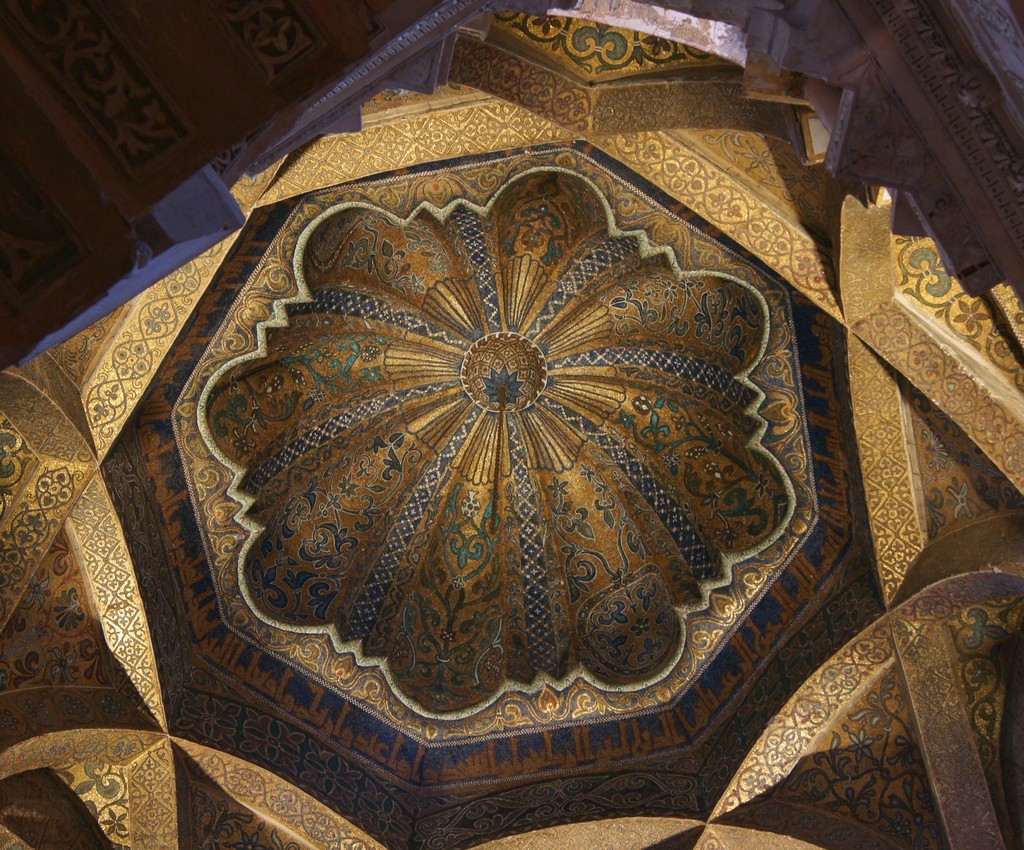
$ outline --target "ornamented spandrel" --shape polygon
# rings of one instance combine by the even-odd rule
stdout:
[[[953,656],[952,635],[946,621],[958,606],[957,592],[959,583],[955,580],[926,590],[892,615],[893,631],[913,711],[921,748],[928,767],[929,779],[951,847],[1001,850],[1005,845],[959,682]]]
[[[51,770],[35,769],[0,781],[0,817],[4,826],[26,841],[19,849],[60,847],[69,850],[105,850],[111,846],[89,811]]]
[[[30,478],[33,471],[38,464],[38,460],[29,448],[24,439],[14,427],[12,423],[0,414],[0,524],[20,493],[26,480]]]
[[[87,474],[86,470],[71,464],[41,464],[24,487],[21,496],[16,499],[0,527],[0,562],[4,568],[0,576],[0,624],[6,623],[14,612],[36,567],[60,529],[76,497],[80,492]]]
[[[144,391],[195,304],[211,281],[233,240],[228,238],[148,289],[133,302],[123,320],[118,334],[82,391],[83,403],[99,456],[104,456]]]
[[[542,17],[512,12],[502,12],[495,15],[492,32],[504,33],[509,47],[536,53],[541,61],[551,61],[570,74],[592,81],[655,73],[661,74],[701,66],[726,64],[723,60],[682,44],[647,34],[584,20],[554,16]]]
[[[68,465],[78,468],[91,467],[96,462],[92,450],[76,426],[40,388],[28,380],[10,371],[0,372],[0,402],[3,414],[25,439],[32,450],[45,463]]]
[[[130,818],[130,806],[126,771],[123,765],[98,762],[80,762],[63,769],[57,770],[56,774],[82,801],[110,843],[112,850],[134,850],[138,845],[133,842]]]
[[[888,625],[884,623],[873,627],[842,649],[809,679],[777,715],[751,750],[715,808],[713,817],[719,817],[755,799],[783,781],[798,766],[821,731],[855,694],[883,670],[892,666],[894,653]]]
[[[1000,600],[990,600],[959,609],[950,624],[952,656],[964,705],[993,803],[1004,835],[1008,840],[1012,833],[1011,821],[1007,813],[1000,751],[1005,713],[1006,684],[1009,674],[1009,660],[1006,650],[1007,642],[1020,631],[1024,617],[1024,601],[1019,596]]]
[[[920,501],[924,508],[928,539],[933,540],[974,521],[1006,511],[1024,508],[1024,497],[969,438],[960,427],[930,401],[905,381],[900,381],[913,448],[917,456],[916,466],[920,490]]]
[[[182,774],[180,803],[184,828],[181,832],[191,847],[243,847],[255,850],[314,850],[316,845],[307,842],[286,827],[245,806],[208,777],[188,756],[179,754],[176,767]]]
[[[945,837],[930,786],[928,771],[918,743],[910,703],[896,666],[875,672],[872,683],[847,703],[839,714],[833,716],[816,752],[806,757],[773,794],[780,801],[819,808],[834,816],[846,819],[879,833],[892,844],[914,850],[945,848]]]
[[[826,312],[837,318],[841,315],[833,287],[831,264],[823,261],[821,247],[806,232],[741,190],[725,173],[691,151],[680,141],[665,133],[646,132],[612,137],[603,137],[595,140],[604,149],[715,224],[764,261]]]
[[[895,285],[911,305],[982,355],[996,374],[1020,392],[1024,392],[1024,358],[1019,341],[1005,330],[1005,325],[998,311],[987,297],[971,296],[964,292],[958,281],[948,274],[932,240],[895,237],[893,241],[895,256]]]
[[[112,684],[111,666],[105,645],[99,616],[92,603],[86,580],[64,533],[59,533],[47,553],[29,579],[19,603],[0,634],[3,649],[0,653],[0,695],[20,689],[70,685],[80,687],[108,687]]]

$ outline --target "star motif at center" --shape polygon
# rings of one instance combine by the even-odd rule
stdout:
[[[490,376],[484,378],[485,393],[492,404],[500,404],[500,389],[505,388],[505,403],[512,406],[522,395],[522,389],[524,385],[524,381],[520,379],[518,370],[510,373],[506,365],[499,370],[492,368]]]

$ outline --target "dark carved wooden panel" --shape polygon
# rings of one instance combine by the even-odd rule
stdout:
[[[66,139],[73,156],[86,165],[93,179],[128,220],[140,217],[226,149],[287,110],[298,100],[317,95],[367,53],[372,11],[362,2],[338,3],[325,0],[187,0],[160,4],[147,0],[14,0],[0,5],[0,58],[14,70],[21,84]]]
[[[70,226],[62,217],[51,200],[34,184],[30,181],[8,154],[0,149],[0,287],[8,298],[23,298],[49,276],[54,276],[65,270],[82,252],[82,247],[74,236]]]
[[[18,0],[0,7],[0,21],[19,45],[46,72],[54,86],[63,93],[132,175],[188,136],[185,125],[119,36],[96,9],[82,0]]]
[[[226,0],[223,4],[223,18],[230,30],[270,83],[308,53],[323,45],[322,40],[295,4],[281,0]]]
[[[366,55],[377,9],[362,2],[323,0],[177,0],[171,4],[143,0],[13,0],[0,4],[0,80],[5,112],[0,132],[0,368],[23,356],[116,285],[122,300],[200,252],[238,225],[240,213],[216,175],[202,169],[228,150],[228,165],[251,150],[246,142],[270,123],[289,121],[289,111],[324,91]]]
[[[112,845],[80,799],[55,775],[48,769],[37,769],[13,775],[0,782],[0,824],[34,850],[112,850]]]

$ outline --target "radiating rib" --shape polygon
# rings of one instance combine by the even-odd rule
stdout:
[[[622,469],[637,490],[646,498],[661,517],[683,555],[693,568],[694,575],[700,578],[717,575],[720,568],[718,553],[709,549],[695,528],[688,514],[661,482],[644,461],[632,454],[617,435],[568,407],[548,398],[542,398],[538,405],[549,409],[552,415],[573,427],[579,434],[599,447]]]

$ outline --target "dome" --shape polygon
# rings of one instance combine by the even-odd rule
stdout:
[[[225,359],[204,387],[198,417],[209,450],[231,474],[230,496],[241,506],[235,581],[251,615],[280,635],[325,635],[332,651],[380,673],[399,699],[417,713],[440,717],[479,710],[504,695],[583,683],[610,693],[635,693],[667,678],[684,657],[688,616],[707,609],[712,590],[731,584],[737,562],[770,574],[780,560],[757,557],[782,536],[794,539],[795,489],[760,409],[778,389],[758,379],[774,351],[767,299],[736,264],[719,262],[696,240],[689,247],[704,266],[651,236],[659,214],[646,202],[647,228],[617,221],[611,201],[593,178],[528,154],[498,182],[483,181],[441,207],[425,199],[403,216],[367,198],[330,203],[296,228],[290,263],[297,290],[255,334],[256,347]]]

